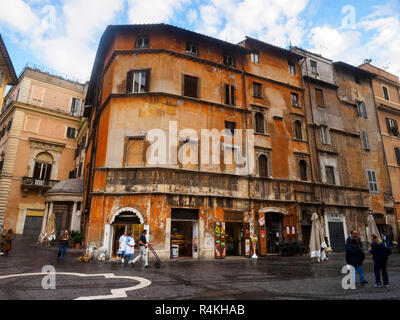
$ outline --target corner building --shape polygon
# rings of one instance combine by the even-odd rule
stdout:
[[[279,241],[301,237],[301,223],[299,219],[304,206],[312,206],[316,201],[313,189],[311,163],[305,121],[301,70],[299,64],[301,55],[249,38],[236,45],[165,24],[148,25],[108,26],[101,39],[92,73],[85,105],[85,115],[89,120],[88,144],[85,167],[85,188],[84,213],[87,217],[86,244],[103,250],[108,259],[116,254],[120,234],[125,230],[133,232],[136,239],[144,228],[149,231],[149,240],[162,258],[187,256],[194,258],[211,258],[227,255],[251,255],[250,234],[254,232],[258,235],[257,254],[262,255],[276,252]],[[217,130],[226,134],[220,138],[220,164],[206,163],[206,155],[193,152],[200,149],[206,142],[201,137],[201,129]],[[150,165],[148,156],[152,149],[149,139],[152,129],[160,129],[167,134],[160,146],[165,146],[168,162]],[[231,158],[234,148],[240,151],[247,166],[223,162],[226,153]],[[197,164],[174,161],[179,148],[185,155],[197,159]],[[227,137],[234,134],[241,139],[233,145]],[[245,133],[248,128],[254,130],[254,139]],[[226,234],[221,238],[221,228]]]

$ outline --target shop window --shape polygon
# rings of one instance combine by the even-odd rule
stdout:
[[[259,52],[253,52],[252,54],[251,52],[250,58],[251,56],[251,61],[252,63],[256,63],[258,64],[260,63]]]
[[[253,82],[253,96],[258,98],[262,98],[262,85],[259,83]]]
[[[141,36],[136,38],[135,47],[137,49],[149,48],[149,37],[145,37]]]
[[[183,95],[188,97],[199,98],[198,90],[199,78],[190,76],[188,75],[184,75],[184,93]]]
[[[132,70],[127,73],[126,90],[127,93],[138,93],[147,92],[149,91],[150,77],[150,69],[146,70]]]
[[[332,166],[325,166],[326,182],[327,184],[331,184],[333,185],[337,184],[335,182],[334,167]]]
[[[225,85],[225,104],[234,106],[236,105],[235,92],[235,86],[231,85]]]
[[[389,118],[386,118],[387,127],[389,135],[394,136],[398,136],[399,134],[397,121],[393,119]]]
[[[265,132],[264,123],[265,123],[264,119],[264,115],[260,112],[257,112],[255,115],[255,124],[256,124],[255,128],[255,132],[258,133],[264,134]]]
[[[290,62],[288,64],[288,70],[289,74],[294,75],[295,75],[295,67],[294,63]]]
[[[190,42],[186,42],[186,53],[194,55],[198,55],[198,46],[195,44]]]
[[[316,102],[318,106],[324,106],[324,101],[323,90],[316,88],[315,90],[316,98]]]
[[[307,172],[307,164],[305,160],[300,160],[299,163],[300,176],[300,180],[304,181],[308,181]]]
[[[296,120],[294,123],[295,138],[299,140],[302,140],[302,126],[300,120]]]
[[[375,170],[371,170],[367,169],[366,172],[367,172],[367,176],[368,184],[370,192],[375,193],[379,193],[379,190],[377,181],[376,172]]]
[[[268,159],[265,155],[261,155],[258,157],[259,175],[261,177],[268,177]]]

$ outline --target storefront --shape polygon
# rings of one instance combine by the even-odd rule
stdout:
[[[126,232],[128,236],[132,232],[135,240],[135,247],[138,248],[138,241],[144,229],[144,225],[141,223],[139,218],[134,213],[130,212],[123,212],[115,218],[115,222],[113,224],[113,240],[112,253],[112,257],[116,257],[118,253],[119,247],[119,238]]]
[[[170,245],[171,257],[172,259],[182,257],[190,257],[194,259],[198,259],[199,247],[198,248],[199,240],[199,209],[190,209],[172,208],[171,211],[171,247]]]
[[[239,211],[231,211],[227,210],[224,212],[225,232],[225,250],[226,256],[241,256],[245,255],[245,245],[246,233],[246,225],[249,225],[243,223],[243,212]]]

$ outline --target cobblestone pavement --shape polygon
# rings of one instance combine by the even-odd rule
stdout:
[[[54,299],[67,300],[85,296],[109,295],[111,289],[123,288],[137,285],[138,281],[130,279],[109,279],[102,276],[84,278],[68,275],[56,275],[56,290],[43,290],[41,283],[44,275],[23,276],[1,279],[1,276],[31,273],[41,273],[43,265],[53,265],[57,272],[68,272],[88,274],[114,274],[118,276],[140,277],[152,281],[151,286],[128,292],[126,299],[152,299],[156,300],[171,299],[208,299],[215,300],[260,299],[400,299],[400,254],[396,252],[391,255],[388,266],[391,288],[373,288],[374,279],[372,258],[368,253],[364,267],[365,278],[370,283],[363,287],[358,285],[356,290],[344,290],[341,285],[342,279],[345,275],[340,273],[345,264],[344,255],[337,253],[330,254],[328,261],[320,264],[311,262],[308,256],[287,257],[273,256],[257,259],[240,258],[236,259],[188,261],[175,261],[163,263],[160,269],[152,268],[145,270],[140,262],[134,266],[112,262],[103,262],[79,263],[77,259],[83,251],[71,248],[67,253],[66,260],[62,263],[56,262],[57,247],[39,246],[30,239],[19,237],[14,241],[14,248],[8,257],[0,257],[0,299]]]

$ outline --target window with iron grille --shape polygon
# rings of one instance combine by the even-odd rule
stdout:
[[[236,105],[235,96],[235,86],[231,85],[225,85],[225,104],[234,106]]]
[[[259,83],[253,82],[253,96],[258,98],[262,98],[262,85]]]
[[[199,98],[198,92],[198,88],[199,78],[190,76],[188,75],[184,75],[183,79],[184,83],[184,91],[183,95],[186,96],[195,98]]]
[[[290,62],[288,64],[288,70],[289,74],[294,75],[295,75],[295,67],[294,63]]]
[[[374,170],[370,170],[368,169],[366,170],[367,174],[367,178],[370,192],[375,193],[379,193],[378,184],[376,175],[376,171]]]
[[[386,118],[387,127],[389,135],[394,136],[398,136],[399,134],[397,122],[396,120],[390,118]]]
[[[143,36],[139,37],[137,37],[136,40],[135,44],[135,48],[140,49],[145,48],[149,48],[149,37]]]
[[[190,42],[186,42],[186,53],[194,55],[198,55],[198,46],[195,44]]]
[[[368,137],[368,133],[366,131],[362,131],[361,133],[363,144],[364,150],[370,150],[369,140]]]
[[[138,93],[147,92],[149,91],[150,77],[150,69],[146,69],[148,70],[132,70],[127,73],[126,92],[129,93]]]
[[[76,128],[68,127],[67,130],[67,135],[66,133],[67,138],[75,139],[76,135]]]
[[[228,55],[223,55],[223,64],[227,66],[234,66],[234,58],[232,56]]]

